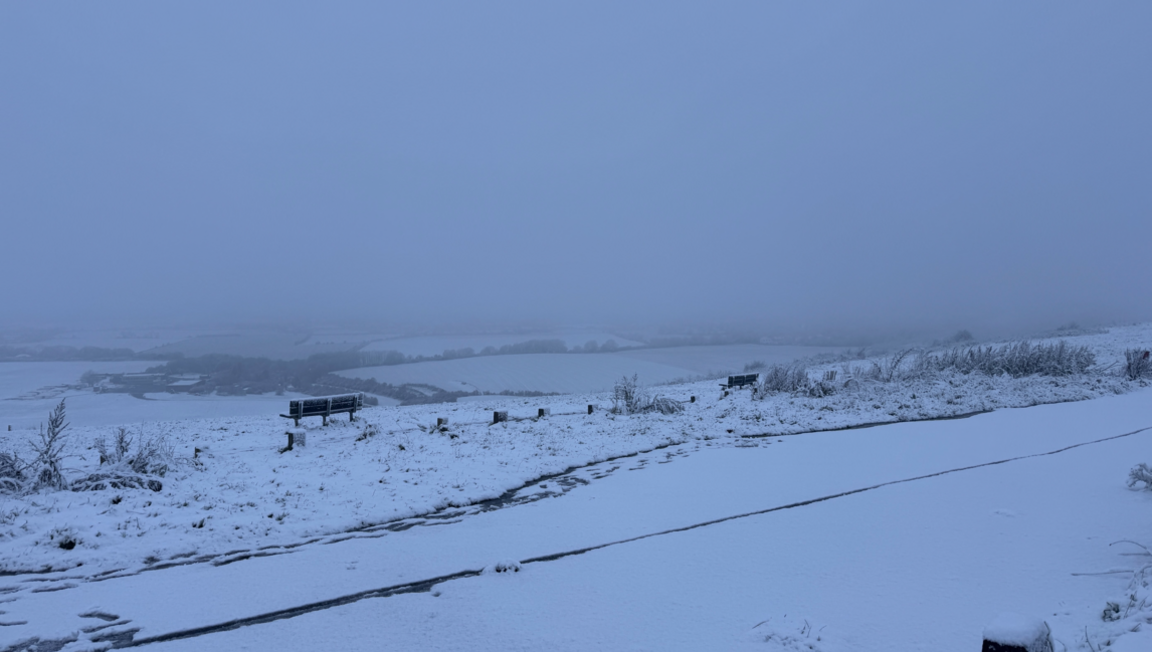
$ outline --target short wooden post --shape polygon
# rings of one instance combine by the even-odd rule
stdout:
[[[288,430],[287,435],[287,445],[286,450],[292,450],[294,445],[294,432]]]
[[[593,414],[594,406],[590,404],[590,405],[587,406],[587,412],[589,415]]]
[[[550,408],[538,408],[538,418],[543,418],[546,416],[550,416]]]
[[[442,428],[447,426],[449,422],[448,418],[444,417],[437,417],[437,427]]]
[[[696,399],[696,397],[694,396],[690,396],[690,403],[695,403]]]
[[[504,422],[508,420],[508,411],[494,411],[494,415],[493,424]]]

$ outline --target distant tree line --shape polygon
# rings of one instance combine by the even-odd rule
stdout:
[[[160,354],[139,353],[127,348],[108,348],[89,346],[80,347],[62,346],[29,347],[5,345],[0,345],[0,361],[100,361],[165,360],[177,357],[170,353]]]

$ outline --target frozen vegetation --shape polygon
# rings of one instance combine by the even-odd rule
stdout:
[[[1057,340],[903,352],[862,360],[842,353],[798,364],[763,366],[760,385],[751,391],[721,391],[713,380],[646,388],[637,376],[624,377],[610,393],[526,398],[488,397],[469,403],[368,408],[355,422],[335,418],[326,428],[315,418],[297,432],[307,443],[283,453],[286,423],[277,416],[172,421],[117,428],[64,423],[65,401],[36,438],[5,439],[0,455],[0,570],[7,574],[67,572],[80,579],[194,561],[228,562],[260,550],[288,549],[306,542],[331,541],[423,515],[442,513],[496,499],[576,468],[635,453],[694,443],[723,448],[766,445],[785,435],[874,424],[936,419],[1010,408],[1123,395],[1148,383],[1139,361],[1152,338],[1152,328],[1143,325]],[[1102,619],[1131,627],[1147,614],[1148,568],[1133,579],[1130,595],[1117,599],[1117,611]],[[1135,467],[1129,483],[1136,490],[1149,487],[1148,466]],[[507,411],[509,420],[493,424],[493,411]]]
[[[120,491],[111,485],[94,492],[10,492],[0,504],[0,567],[7,571],[84,566],[91,569],[136,564],[180,554],[216,554],[243,545],[282,544],[490,499],[542,476],[618,456],[694,440],[739,440],[873,424],[951,417],[998,409],[1079,400],[1123,393],[1146,382],[1124,374],[1124,352],[1152,339],[1152,329],[1141,325],[1073,339],[891,355],[880,358],[768,367],[758,388],[723,395],[712,380],[645,389],[637,376],[627,377],[611,393],[514,399],[496,396],[469,403],[369,408],[355,424],[336,419],[327,429],[306,420],[310,453],[278,453],[284,442],[285,421],[277,416],[155,422],[122,429],[74,424],[65,438],[43,444],[34,439],[7,441],[0,468],[18,468],[22,459],[44,460],[43,445],[53,447],[60,487],[107,472],[110,461],[105,439],[131,437],[170,450],[162,491]],[[52,544],[51,532],[68,521],[82,543],[69,551]],[[507,410],[513,419],[493,426],[492,410]],[[9,472],[5,483],[28,482]],[[448,418],[448,428],[436,429],[437,418]],[[549,416],[537,418],[538,408],[549,408]]]

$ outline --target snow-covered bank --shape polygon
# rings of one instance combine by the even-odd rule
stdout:
[[[722,397],[712,381],[653,389],[685,404],[684,413],[617,416],[606,412],[611,403],[605,394],[524,399],[494,398],[466,403],[367,409],[355,425],[339,419],[323,428],[315,418],[306,424],[307,445],[283,454],[285,423],[271,402],[266,416],[159,422],[131,427],[139,438],[164,436],[187,460],[163,479],[163,489],[156,493],[141,490],[41,493],[28,496],[0,496],[0,568],[7,572],[78,568],[86,575],[116,568],[134,568],[184,558],[293,543],[493,498],[538,478],[614,457],[690,441],[711,441],[718,445],[748,445],[746,436],[794,434],[873,423],[930,419],[1012,407],[1081,400],[1120,394],[1139,386],[1110,373],[1058,378],[945,374],[932,379],[869,385],[818,399],[783,394],[753,402],[745,391]],[[76,477],[99,469],[99,458],[91,444],[96,438],[109,436],[112,428],[73,424],[69,475]],[[1150,339],[1147,325],[1074,339],[1101,349],[1101,358]],[[508,410],[514,420],[492,426],[492,410]],[[431,428],[439,416],[450,419],[446,431]],[[551,415],[535,419],[538,408],[550,408]],[[62,539],[76,544],[67,550],[59,545]]]
[[[34,636],[59,640],[101,623],[86,613],[115,614],[119,623],[90,636],[120,631],[137,640],[200,627],[212,633],[154,646],[156,650],[243,649],[378,649],[383,642],[397,649],[813,649],[832,652],[902,649],[967,650],[978,646],[981,629],[1003,610],[1044,618],[1068,649],[1082,649],[1085,630],[1096,648],[1110,638],[1099,612],[1124,593],[1130,571],[1145,562],[1111,541],[1152,537],[1145,524],[1152,494],[1126,488],[1127,470],[1149,451],[1150,431],[1074,447],[1148,427],[1152,394],[1146,390],[1100,400],[1002,411],[961,420],[937,421],[755,441],[755,448],[737,448],[732,440],[698,441],[593,467],[572,492],[508,508],[326,539],[331,544],[260,550],[269,555],[220,566],[202,563],[84,582],[81,572],[5,578],[4,622],[23,623],[0,628],[0,647]],[[595,546],[591,552],[527,564],[514,574],[490,574],[437,584],[423,593],[359,600],[356,594],[487,567],[503,560],[525,561]],[[810,501],[911,478],[922,478],[817,502]],[[804,635],[805,620],[821,633],[819,642]],[[288,609],[291,617],[269,621],[266,615]],[[813,648],[787,647],[782,636],[797,644],[821,643]],[[550,479],[532,488],[548,492],[558,480]]]

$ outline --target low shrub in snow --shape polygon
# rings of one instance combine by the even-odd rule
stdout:
[[[836,382],[837,372],[834,370],[826,371],[821,380],[815,380],[810,377],[807,366],[801,363],[794,363],[786,365],[777,364],[767,368],[761,375],[761,379],[752,391],[752,399],[762,399],[774,394],[783,393],[791,393],[805,395],[815,398],[819,398],[833,394],[837,390]]]
[[[1139,489],[1152,490],[1152,469],[1147,464],[1141,463],[1130,470],[1129,478],[1127,483],[1130,488]]]
[[[1123,371],[1125,377],[1129,380],[1136,380],[1147,377],[1152,377],[1152,354],[1149,350],[1135,349],[1127,349],[1125,352],[1125,365]]]
[[[912,353],[911,349],[898,352],[893,355],[884,357],[877,361],[872,361],[870,366],[864,367],[858,367],[853,370],[853,375],[861,379],[890,383],[908,376],[905,366],[905,361]]]
[[[1086,373],[1095,363],[1095,355],[1087,345],[1075,346],[1062,340],[1055,343],[1034,344],[1024,341],[998,346],[959,347],[939,353],[923,353],[917,356],[908,372],[917,375],[953,370],[963,374],[980,373],[992,376],[1006,374],[1015,378],[1034,375],[1057,376],[1068,376]]]
[[[15,453],[0,452],[0,493],[22,493],[26,486],[26,478],[24,472],[26,466]]]
[[[634,374],[631,378],[625,376],[615,384],[612,397],[613,405],[610,411],[615,414],[639,414],[651,412],[659,412],[663,414],[675,414],[683,411],[683,405],[678,401],[658,396],[650,397],[647,391],[639,385],[638,375]]]
[[[107,464],[114,468],[120,467],[140,475],[154,475],[163,477],[175,461],[174,450],[164,437],[153,437],[137,442],[136,451],[132,453],[133,440],[126,428],[119,427],[111,445],[102,436],[93,443],[100,456],[101,465]]]
[[[625,376],[614,385],[612,398],[613,404],[612,412],[619,414],[631,414],[641,412],[647,401],[647,392],[638,384],[638,377],[635,373],[631,378]]]
[[[763,398],[774,393],[796,392],[806,387],[809,381],[807,366],[801,363],[793,363],[788,365],[774,364],[764,370],[758,383],[753,390],[753,398]]]
[[[65,443],[64,432],[68,425],[65,421],[65,404],[63,399],[49,416],[47,429],[41,426],[37,440],[31,442],[30,446],[35,456],[32,462],[26,463],[14,452],[0,452],[0,493],[20,494],[43,489],[62,489],[67,487],[63,467]]]
[[[67,482],[64,476],[63,465],[65,442],[63,434],[68,425],[65,421],[65,404],[63,399],[49,416],[47,430],[42,426],[37,440],[31,444],[36,457],[30,465],[32,486],[33,490],[45,489],[63,489],[67,487]]]
[[[55,546],[63,550],[73,550],[80,541],[78,535],[71,527],[64,526],[55,528],[48,533],[48,538],[44,543]]]
[[[126,428],[120,427],[110,444],[102,436],[93,443],[100,456],[101,471],[92,473],[72,481],[70,488],[74,491],[96,491],[108,489],[148,489],[159,492],[164,485],[154,476],[163,477],[177,462],[173,448],[164,437],[153,437],[138,441],[133,452],[133,440]]]

